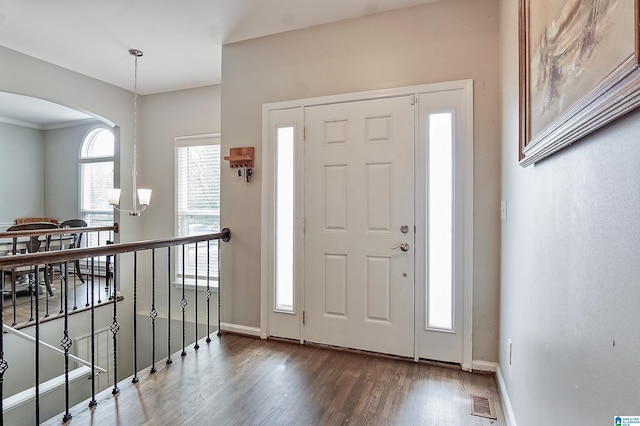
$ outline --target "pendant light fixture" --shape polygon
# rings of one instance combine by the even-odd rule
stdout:
[[[114,209],[119,211],[128,213],[129,216],[135,217],[140,216],[142,212],[149,206],[152,189],[137,189],[137,168],[136,170],[137,157],[137,70],[138,58],[143,56],[143,52],[136,49],[130,49],[128,53],[134,57],[134,96],[133,100],[134,108],[133,139],[133,158],[132,181],[132,209],[128,210],[119,208],[120,189],[114,188],[109,190],[108,197],[109,204],[113,205]]]

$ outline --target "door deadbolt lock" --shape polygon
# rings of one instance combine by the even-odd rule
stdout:
[[[409,231],[409,227],[406,225],[402,225],[400,229],[400,230],[403,234],[407,234]]]
[[[410,246],[409,245],[409,244],[405,242],[406,243],[401,243],[401,244],[397,246],[392,248],[392,250],[399,249],[404,252],[409,251]]]

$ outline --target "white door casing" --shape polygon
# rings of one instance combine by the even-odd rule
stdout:
[[[306,109],[305,174],[305,305],[306,320],[304,339],[313,342],[404,356],[413,357],[413,254],[414,250],[413,213],[413,143],[414,137],[413,96],[361,101],[311,107]],[[401,244],[406,244],[407,252],[400,249]]]
[[[461,363],[464,369],[470,370],[472,365],[473,243],[473,82],[469,80],[449,82],[281,102],[263,105],[262,186],[262,242],[261,337],[276,336],[313,341],[313,317],[309,311],[306,316],[307,324],[303,325],[302,302],[318,299],[313,294],[305,296],[305,278],[316,275],[305,271],[305,250],[301,249],[305,236],[303,232],[305,199],[320,196],[313,188],[303,188],[302,182],[307,182],[305,167],[315,158],[303,139],[305,115],[315,107],[332,104],[355,104],[366,100],[395,98],[405,96],[417,101],[413,114],[415,127],[413,131],[415,151],[413,180],[415,205],[415,235],[410,223],[411,238],[415,238],[415,244],[410,244],[410,251],[403,254],[415,259],[415,268],[404,277],[415,281],[413,303],[408,309],[414,316],[410,328],[414,358],[438,359]],[[427,282],[426,260],[426,186],[427,146],[425,116],[439,108],[453,111],[455,116],[454,141],[455,159],[453,180],[455,188],[454,248],[455,278],[455,332],[429,329],[425,323]],[[274,269],[274,253],[275,165],[273,133],[274,126],[290,123],[296,125],[296,170],[295,257],[295,313],[276,312],[273,307]],[[383,263],[393,264],[400,251],[396,249],[391,256],[377,252],[369,257],[369,268],[380,267]],[[342,334],[343,346],[357,348],[359,336],[351,330],[338,331],[333,334]],[[383,325],[385,314],[374,303],[375,311],[370,322],[377,325]],[[339,256],[329,257],[328,271],[334,274],[341,261]],[[379,163],[369,161],[379,176],[383,174],[381,165],[387,158]],[[340,175],[339,165],[346,162],[334,161],[333,175]],[[394,347],[390,350],[383,347],[371,350],[389,353],[399,353]],[[394,244],[380,244],[388,249],[406,240],[394,239]],[[326,252],[330,255],[344,255],[344,249]],[[363,340],[381,340],[377,334]],[[358,314],[361,319],[368,313],[364,310]],[[370,284],[383,287],[380,281]],[[309,326],[312,334],[307,337]],[[323,262],[321,270],[327,269]]]

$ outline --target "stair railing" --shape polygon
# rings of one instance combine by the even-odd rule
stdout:
[[[65,401],[65,410],[61,420],[65,422],[71,419],[69,388],[69,361],[83,363],[70,353],[73,342],[70,336],[69,317],[73,313],[68,304],[69,265],[77,260],[85,260],[90,269],[87,284],[90,300],[88,308],[90,315],[90,339],[91,395],[88,406],[96,405],[96,371],[104,370],[96,365],[96,323],[96,309],[100,307],[95,301],[96,259],[106,259],[106,267],[104,272],[109,301],[112,305],[113,312],[109,329],[113,335],[113,359],[114,377],[113,394],[118,394],[118,333],[121,327],[118,317],[118,309],[123,300],[119,293],[122,285],[117,282],[122,274],[119,270],[119,259],[122,255],[133,253],[133,276],[131,280],[133,288],[133,383],[138,381],[138,353],[137,296],[140,284],[138,277],[138,254],[142,251],[151,251],[151,280],[143,284],[150,287],[151,301],[150,317],[152,330],[151,359],[151,373],[155,373],[156,353],[156,321],[158,314],[156,307],[156,250],[167,249],[167,364],[171,363],[171,289],[172,285],[171,264],[171,248],[175,246],[174,255],[181,248],[184,257],[185,246],[195,245],[196,266],[199,262],[198,255],[198,245],[205,242],[207,246],[206,275],[206,289],[199,288],[196,282],[193,295],[195,302],[195,349],[198,349],[198,322],[197,309],[198,291],[204,291],[207,316],[207,342],[210,342],[210,300],[212,293],[210,285],[210,247],[213,242],[217,243],[219,254],[220,241],[228,242],[232,236],[230,230],[226,227],[221,232],[194,236],[132,242],[128,243],[108,244],[103,246],[24,254],[0,257],[0,274],[13,269],[28,266],[34,266],[37,272],[39,266],[60,264],[62,311],[64,315],[63,335],[60,345],[64,349]],[[36,308],[34,346],[35,354],[35,408],[34,419],[36,424],[40,424],[40,347],[43,342],[40,337],[39,296],[39,274],[35,274],[35,310]],[[0,332],[0,424],[4,424],[4,410],[2,404],[5,372],[10,368],[5,357],[4,334]],[[182,356],[186,355],[185,347],[187,298],[184,268],[180,287],[181,295],[179,305],[182,311]],[[217,325],[217,332],[220,336],[220,267],[218,254]],[[74,228],[67,228],[61,231],[56,230],[31,232],[35,235],[70,233]],[[3,302],[0,306],[0,323],[4,322]],[[91,228],[82,228],[83,233]],[[117,223],[114,227],[117,233]]]

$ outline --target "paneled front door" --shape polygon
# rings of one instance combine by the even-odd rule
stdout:
[[[304,143],[305,171],[305,313],[304,340],[319,343],[411,357],[414,353],[414,96],[400,96],[387,98],[308,107],[305,111],[306,138]]]

